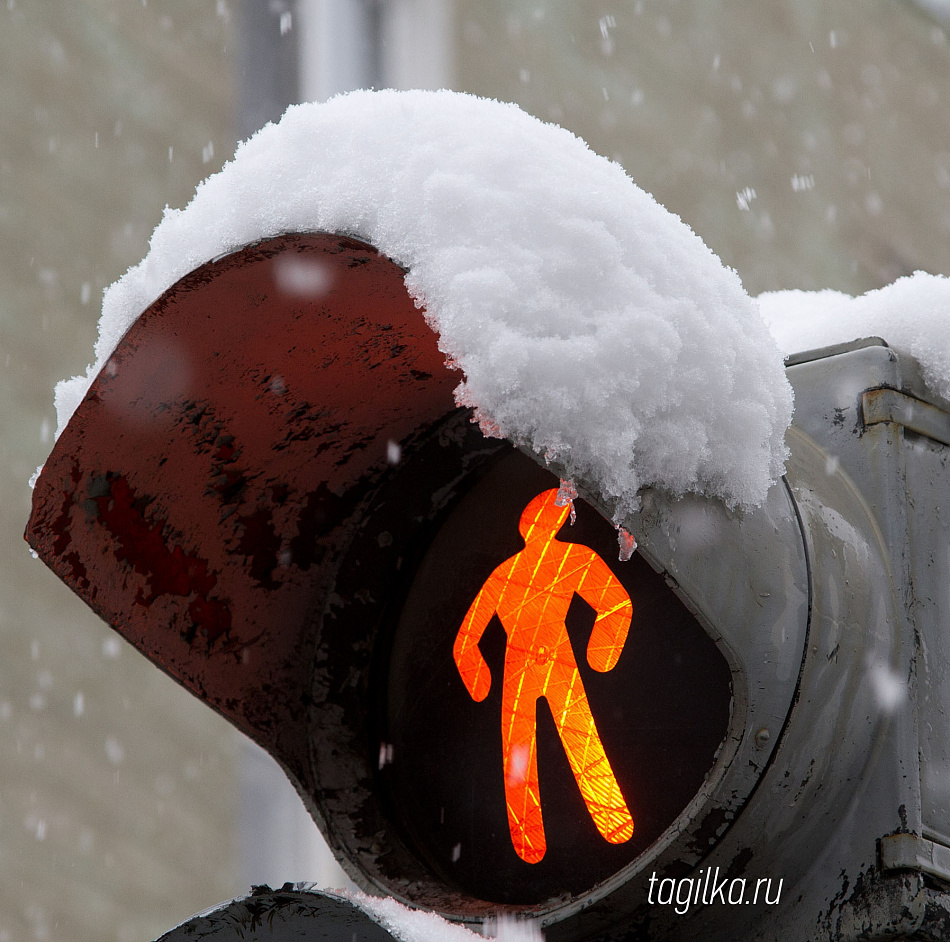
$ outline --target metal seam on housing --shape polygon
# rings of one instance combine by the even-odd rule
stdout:
[[[915,834],[909,833],[899,833],[885,836],[881,840],[881,865],[883,870],[908,869],[922,872],[950,882],[950,848]]]
[[[881,423],[894,423],[945,445],[950,445],[950,415],[935,406],[894,389],[885,387],[865,391],[862,395],[862,407],[865,426]]]
[[[886,347],[890,346],[880,337],[872,336],[851,341],[839,343],[790,354],[783,359],[786,367],[791,367],[849,353],[869,347]]]

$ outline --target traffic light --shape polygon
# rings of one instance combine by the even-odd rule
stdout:
[[[646,491],[641,511],[624,521],[638,551],[622,560],[610,508],[591,483],[569,482],[504,440],[486,437],[452,396],[456,381],[393,261],[353,238],[316,232],[272,238],[201,266],[152,303],[129,330],[60,437],[37,483],[27,538],[45,563],[142,653],[270,752],[284,768],[348,873],[365,888],[473,925],[500,911],[538,920],[549,940],[644,939],[938,939],[950,937],[950,750],[948,732],[950,642],[941,630],[950,580],[947,457],[950,417],[933,402],[910,361],[876,338],[803,354],[786,363],[797,401],[786,475],[754,513],[733,512],[719,500]]]

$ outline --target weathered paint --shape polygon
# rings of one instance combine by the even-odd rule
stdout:
[[[308,723],[300,692],[309,689],[313,658],[310,622],[324,605],[322,565],[359,520],[359,502],[387,470],[387,443],[403,441],[454,409],[452,391],[459,377],[446,368],[436,340],[403,286],[403,270],[371,247],[343,236],[285,235],[202,266],[151,304],[125,336],[57,443],[36,485],[27,538],[45,562],[126,639],[259,742],[276,748],[299,782],[310,781]],[[280,266],[289,261],[320,270],[327,291],[314,295],[281,293]]]

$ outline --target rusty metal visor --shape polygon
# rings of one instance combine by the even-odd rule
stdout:
[[[310,789],[306,713],[314,640],[307,628],[327,603],[334,559],[359,525],[361,503],[398,456],[400,447],[454,409],[452,391],[460,376],[447,370],[435,336],[405,289],[402,269],[365,243],[332,234],[291,234],[265,241],[201,266],[171,288],[145,310],[123,338],[60,437],[36,484],[26,538],[46,564],[106,621],[147,657],[277,756],[304,789]]]

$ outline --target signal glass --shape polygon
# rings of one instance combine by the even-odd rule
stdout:
[[[523,905],[587,891],[643,853],[685,809],[712,767],[728,728],[731,698],[730,670],[722,653],[664,581],[640,556],[619,562],[617,531],[588,504],[575,500],[576,522],[570,523],[570,506],[557,506],[557,479],[519,452],[508,452],[449,510],[416,565],[391,638],[385,691],[380,778],[393,821],[420,858],[446,884],[485,901]]]

